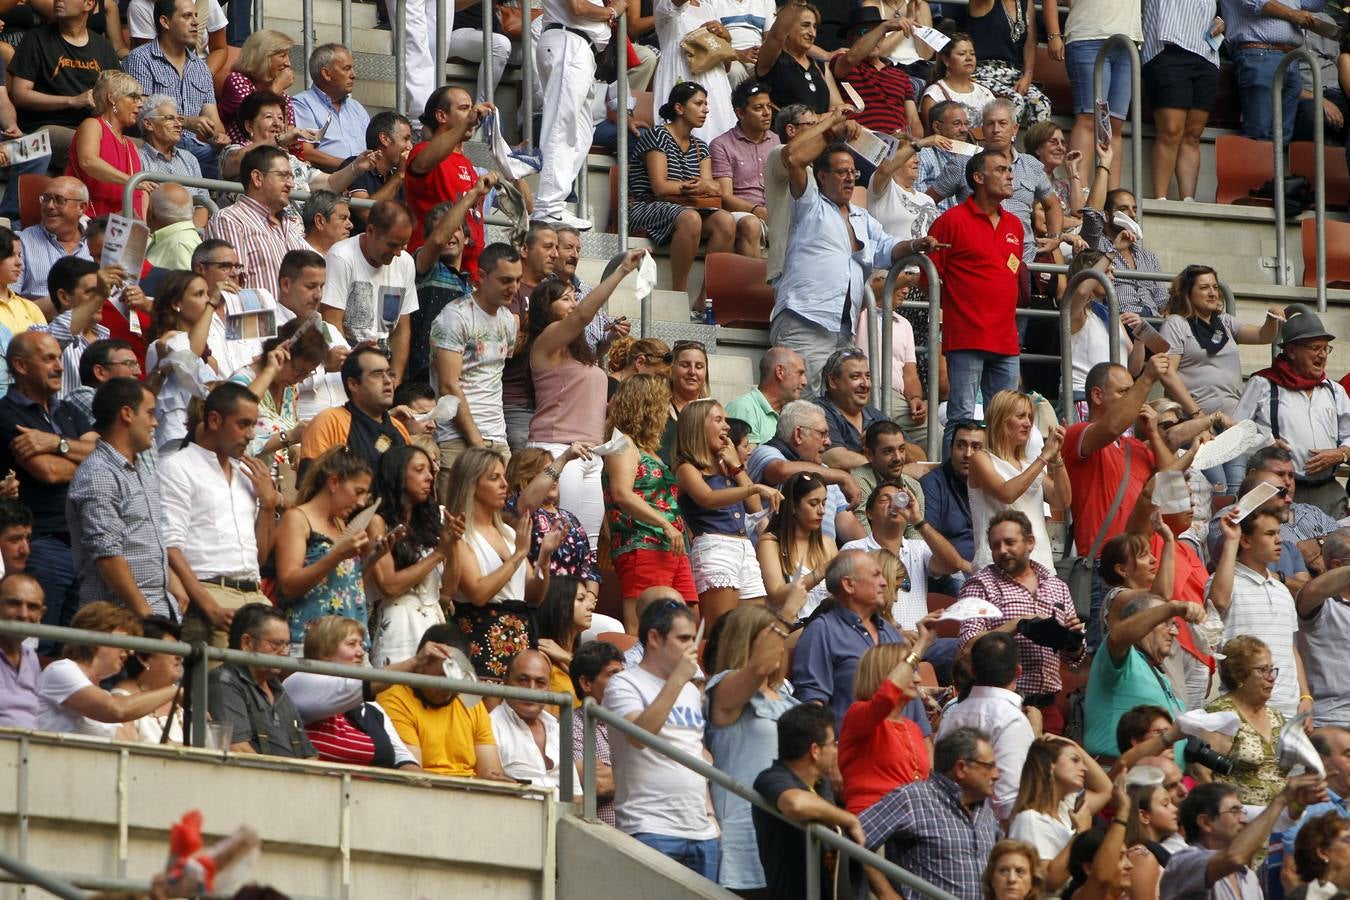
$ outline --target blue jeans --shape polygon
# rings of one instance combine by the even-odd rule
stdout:
[[[713,882],[717,881],[721,857],[721,847],[718,839],[694,840],[651,833],[640,833],[632,835],[635,839],[708,879]]]
[[[1273,140],[1273,96],[1272,87],[1276,68],[1284,55],[1280,51],[1253,49],[1236,49],[1233,54],[1242,112],[1242,132],[1244,136],[1258,140]],[[1282,113],[1283,143],[1287,146],[1292,139],[1302,81],[1298,65],[1290,65],[1286,69],[1282,93]]]
[[[1204,471],[1205,476],[1212,486],[1216,495],[1223,496],[1235,496],[1246,472],[1247,464],[1247,458],[1244,454],[1219,466],[1213,467]]]
[[[1096,57],[1105,40],[1082,40],[1069,43],[1065,48],[1065,63],[1072,89],[1073,110],[1075,114],[1085,114],[1094,112],[1096,98],[1094,94],[1093,77]],[[1107,56],[1103,69],[1103,99],[1107,100],[1111,117],[1123,120],[1128,112],[1131,95],[1131,79],[1128,53],[1119,47]]]
[[[982,396],[986,404],[999,390],[1016,390],[1019,382],[1020,369],[1018,356],[1006,356],[978,350],[959,350],[946,352],[949,383],[947,417],[943,440],[943,458],[949,454],[954,422],[973,418],[977,400]]]
[[[19,183],[20,176],[24,174],[45,174],[51,161],[49,156],[13,164],[6,169],[7,180],[3,195],[0,199],[0,217],[9,218],[13,224],[13,230],[17,232],[22,227],[19,222],[20,210]]]
[[[26,572],[38,581],[44,592],[45,606],[42,624],[68,626],[79,608],[78,583],[70,544],[50,535],[32,538]],[[50,655],[54,650],[55,644],[44,641],[39,644],[39,652]]]
[[[203,178],[212,179],[220,179],[220,175],[218,153],[217,149],[201,141],[192,135],[184,133],[178,145],[182,149],[196,158]]]

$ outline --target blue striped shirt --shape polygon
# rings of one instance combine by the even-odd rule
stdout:
[[[157,39],[133,49],[123,62],[123,70],[138,80],[147,96],[158,93],[174,97],[180,115],[193,117],[201,115],[203,107],[216,105],[212,74],[205,61],[190,49],[182,73],[166,59]]]
[[[1217,67],[1219,63],[1218,53],[1204,38],[1210,33],[1217,10],[1215,0],[1143,0],[1143,46],[1142,61],[1146,63],[1160,53],[1166,44],[1172,44],[1199,56]]]
[[[1262,13],[1266,0],[1220,0],[1220,8],[1226,24],[1225,34],[1227,39],[1235,45],[1251,42],[1284,45],[1301,46],[1303,42],[1303,30],[1290,22]],[[1268,0],[1290,8],[1319,13],[1325,6],[1325,0],[1299,0],[1295,3],[1284,3],[1279,0]]]

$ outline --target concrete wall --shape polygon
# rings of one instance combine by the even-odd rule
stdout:
[[[255,877],[297,897],[491,897],[495,900],[547,900],[554,893],[541,874],[552,869],[552,799],[515,786],[429,776],[418,777],[316,763],[293,763],[232,754],[227,763],[218,753],[192,749],[108,743],[0,729],[0,848],[54,873],[147,879],[165,864],[168,826],[191,808],[201,809],[209,836],[225,835],[244,822],[255,827],[264,841]],[[18,896],[15,888],[1,887],[0,897]]]
[[[621,897],[627,900],[733,900],[735,895],[696,875],[677,863],[606,825],[588,822],[575,815],[559,819],[557,826],[557,900],[595,900],[602,897]]]

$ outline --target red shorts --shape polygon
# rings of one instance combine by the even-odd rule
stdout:
[[[680,593],[687,603],[697,604],[699,598],[694,583],[688,555],[652,549],[637,549],[622,554],[614,558],[614,566],[619,578],[622,597],[626,599],[636,598],[647,588],[655,586],[670,586]]]

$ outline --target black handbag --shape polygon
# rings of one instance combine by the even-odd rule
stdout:
[[[1315,197],[1312,185],[1304,175],[1288,175],[1283,180],[1286,215],[1291,217],[1298,216],[1315,203]],[[1274,201],[1274,179],[1269,179],[1259,188],[1249,192],[1251,198]]]

